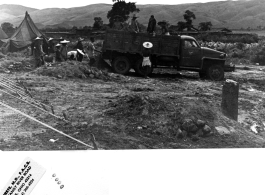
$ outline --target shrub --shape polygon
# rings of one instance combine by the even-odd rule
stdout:
[[[244,48],[244,44],[242,42],[238,42],[236,46],[239,50],[242,50]]]

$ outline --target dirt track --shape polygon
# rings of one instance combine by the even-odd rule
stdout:
[[[240,84],[239,111],[239,121],[235,122],[224,116],[220,111],[222,82],[213,82],[199,79],[197,73],[185,72],[178,73],[171,71],[157,71],[151,78],[146,80],[135,76],[133,72],[127,77],[122,76],[115,81],[105,81],[98,79],[69,79],[65,80],[25,73],[18,73],[9,75],[3,74],[12,78],[18,77],[30,90],[35,99],[54,105],[55,113],[61,116],[63,110],[71,122],[68,124],[45,114],[17,100],[11,98],[1,93],[1,100],[10,105],[72,136],[92,145],[89,134],[93,133],[100,147],[106,149],[139,149],[182,148],[214,148],[237,147],[263,147],[265,142],[264,97],[265,68],[258,66],[251,66],[249,70],[245,70],[243,65],[235,72],[226,74],[226,78],[237,80]],[[7,109],[0,107],[0,136],[0,150],[56,150],[87,149],[85,147]],[[212,130],[212,135],[194,140],[188,136],[181,139],[176,137],[174,134],[185,118],[205,120]],[[222,133],[214,130],[219,126],[225,127],[228,132]],[[55,143],[49,142],[50,139],[59,139]]]

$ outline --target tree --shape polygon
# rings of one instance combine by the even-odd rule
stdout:
[[[94,20],[95,21],[93,25],[94,30],[95,29],[99,29],[98,30],[102,28],[103,26],[103,22],[101,17],[95,17]]]
[[[203,22],[199,23],[199,29],[202,31],[207,31],[211,30],[212,24],[211,22]]]
[[[169,26],[170,25],[168,21],[164,20],[160,21],[156,24],[162,27],[163,26]]]
[[[9,37],[13,35],[15,31],[15,27],[14,29],[13,24],[6,22],[4,23],[3,24],[2,22],[1,27],[3,30]]]
[[[89,26],[83,26],[82,30],[83,29],[85,30],[89,29]]]
[[[179,21],[177,24],[177,30],[179,31],[183,31],[186,27],[186,23],[182,21]]]
[[[186,11],[183,16],[184,16],[184,18],[186,21],[186,26],[188,31],[192,30],[191,29],[191,27],[193,27],[192,23],[193,19],[196,19],[196,17],[194,13],[192,11],[186,10]]]
[[[114,21],[114,17],[120,16],[123,20],[124,21],[128,20],[130,13],[137,12],[141,11],[136,7],[135,3],[129,2],[125,2],[125,0],[114,0],[112,1],[116,3],[114,3],[111,10],[107,12],[107,18],[109,19],[109,23],[112,28]]]

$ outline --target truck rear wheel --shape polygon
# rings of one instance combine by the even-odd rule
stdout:
[[[140,76],[144,76],[145,72],[144,73],[145,70],[142,65],[143,60],[141,59],[137,60],[137,61],[134,68],[135,72]],[[147,76],[151,74],[152,74],[153,70],[153,67],[152,67],[147,74]]]
[[[118,56],[120,57],[116,57],[112,65],[113,67],[114,72],[120,74],[124,74],[122,75],[128,74],[129,70],[130,72],[131,66],[131,65],[128,58],[124,56]]]
[[[207,70],[207,74],[208,78],[215,81],[219,81],[224,79],[224,70],[222,66],[220,65],[211,65],[213,66],[209,66]]]

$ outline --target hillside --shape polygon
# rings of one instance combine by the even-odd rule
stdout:
[[[258,26],[265,26],[265,16],[264,12],[265,8],[265,1],[261,0],[252,0],[250,1],[244,0],[238,1],[226,1],[203,3],[172,5],[136,5],[140,10],[138,21],[146,25],[151,14],[154,14],[158,22],[159,21],[165,19],[171,23],[176,25],[178,21],[183,21],[183,14],[186,10],[190,10],[194,12],[196,16],[196,19],[193,24],[198,25],[200,22],[211,21],[214,27],[226,27],[236,29],[249,27],[254,28]],[[111,9],[112,5],[110,4],[94,4],[89,6],[71,8],[67,9],[61,8],[49,8],[40,10],[18,6],[4,5],[0,5],[0,24],[7,21],[10,22],[16,26],[18,26],[24,17],[24,12],[28,10],[34,22],[37,23],[39,27],[52,26],[54,27],[59,26],[69,27],[76,26],[91,26],[94,22],[93,17],[102,17],[104,23],[108,23],[108,19],[106,18],[107,12]]]
[[[18,16],[24,15],[27,10],[30,13],[37,10],[37,9],[27,7],[19,5],[3,4],[4,5],[0,5],[0,19],[1,23],[2,23],[6,21],[12,20],[16,18]]]

